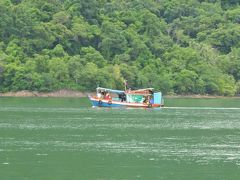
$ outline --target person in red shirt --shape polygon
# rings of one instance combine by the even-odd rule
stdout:
[[[107,93],[105,97],[106,100],[111,100],[111,97],[109,93]]]

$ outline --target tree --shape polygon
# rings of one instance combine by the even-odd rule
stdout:
[[[16,0],[0,0],[0,91],[30,90],[49,91],[65,88],[87,91],[93,91],[97,85],[122,89],[124,80],[128,80],[131,88],[153,87],[166,93],[191,94],[202,94],[233,95],[239,93],[240,69],[240,60],[239,0],[222,1],[216,0],[140,0],[125,1],[107,0],[95,1],[73,0],[56,0],[52,1],[46,0],[26,0],[22,1]]]
[[[194,92],[195,85],[198,78],[198,76],[194,71],[186,70],[185,69],[180,72],[181,73],[175,74],[175,81],[174,88],[176,93],[181,94],[188,94]]]
[[[101,68],[107,65],[107,62],[101,54],[101,53],[92,47],[84,47],[80,50],[82,57],[83,63],[83,65],[85,61],[85,64],[89,62],[93,62],[100,68]]]
[[[100,82],[95,78],[99,76],[98,75],[99,70],[96,64],[95,64],[91,62],[89,63],[88,63],[81,69],[80,76],[80,84],[83,88],[84,86],[84,90],[94,90]]]
[[[228,27],[224,26],[221,27],[215,31],[210,35],[208,40],[213,46],[219,50],[224,53],[228,53],[230,52],[232,47],[240,47],[240,30],[238,25],[230,24],[229,23]]]
[[[68,82],[69,80],[69,76],[67,63],[63,60],[65,59],[57,58],[52,58],[49,63],[49,71],[50,75],[54,78],[56,83],[56,87],[59,87],[63,86],[64,88],[64,83]]]
[[[102,25],[102,32],[101,36],[102,40],[100,44],[99,45],[100,48],[102,53],[107,60],[110,60],[113,56],[113,54],[120,54],[124,52],[127,48],[127,43],[126,39],[123,34],[122,31],[125,25],[124,24],[120,22],[112,23],[108,21],[104,21]]]

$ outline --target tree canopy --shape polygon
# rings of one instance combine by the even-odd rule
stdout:
[[[92,0],[88,1],[82,0],[0,0],[0,92],[25,90],[36,91],[51,91],[65,88],[84,91],[92,91],[98,86],[123,89],[125,79],[132,88],[152,87],[166,94],[204,94],[234,96],[240,93],[240,0],[134,0],[130,1],[124,0]]]

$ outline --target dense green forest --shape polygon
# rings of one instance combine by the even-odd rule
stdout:
[[[61,89],[68,89],[84,91],[93,91],[98,85],[103,87],[123,89],[125,80],[127,80],[130,87],[135,88],[153,87],[160,90],[166,94],[201,94],[224,95],[236,95],[240,93],[240,0],[128,0],[5,0],[0,0],[0,92],[25,90],[36,91],[51,91]]]

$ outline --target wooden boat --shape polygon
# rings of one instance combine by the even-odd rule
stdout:
[[[120,90],[116,90],[98,87],[96,90],[97,95],[95,96],[89,96],[89,98],[94,108],[95,107],[133,107],[148,108],[163,107],[163,100],[162,93],[160,92],[154,92],[153,88],[140,89],[136,90],[126,90],[124,91]]]

